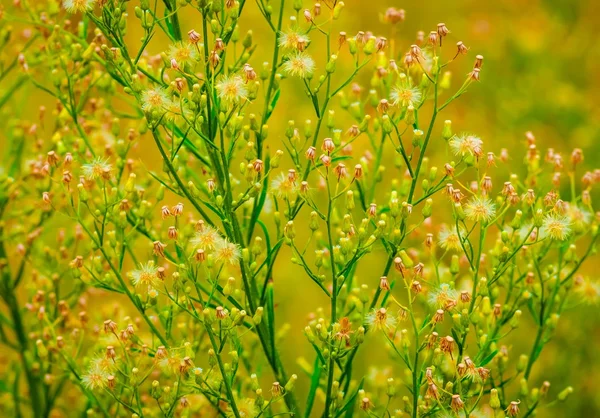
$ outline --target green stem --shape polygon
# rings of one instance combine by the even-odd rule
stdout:
[[[232,388],[232,383],[226,373],[222,359],[220,353],[219,346],[215,338],[211,325],[207,325],[206,328],[212,347],[216,357],[218,366],[221,373],[226,390],[229,402],[233,413],[236,418],[240,418],[241,416],[236,404],[235,399]]]

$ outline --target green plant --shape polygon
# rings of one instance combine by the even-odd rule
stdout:
[[[462,42],[452,43],[445,23],[407,47],[397,34],[405,11],[391,8],[382,17],[391,39],[365,32],[350,36],[336,27],[345,3],[327,1],[305,10],[301,1],[256,2],[271,31],[272,63],[251,65],[256,48],[252,31],[240,34],[245,1],[149,1],[79,0],[22,2],[4,13],[4,46],[11,37],[6,22],[26,25],[31,32],[23,51],[1,74],[11,83],[0,103],[4,105],[28,82],[57,102],[50,122],[43,108],[32,122],[15,115],[7,128],[8,144],[0,190],[2,283],[0,294],[7,313],[1,317],[0,338],[20,356],[20,366],[3,375],[4,388],[13,387],[9,412],[44,417],[54,413],[129,416],[225,415],[235,417],[289,415],[339,417],[362,413],[372,416],[531,416],[540,408],[566,399],[572,388],[549,394],[549,383],[532,380],[531,370],[570,302],[595,294],[595,286],[576,273],[583,262],[593,254],[599,229],[589,193],[599,172],[582,172],[583,153],[575,148],[568,162],[552,149],[542,158],[533,134],[528,133],[522,174],[507,174],[508,151],[485,152],[477,135],[454,133],[451,121],[439,121],[440,114],[479,80],[484,58],[477,55],[472,70],[453,89],[449,68],[469,51]],[[314,365],[286,365],[281,354],[287,326],[276,310],[274,276],[284,256],[306,274],[296,280],[300,289],[316,288],[330,304],[314,314],[304,329],[307,344],[314,349]],[[293,85],[300,85],[315,111],[311,120],[275,124],[274,110]],[[377,356],[384,346],[399,376],[370,384],[355,369],[362,350]],[[531,317],[537,330],[527,355],[504,345],[524,316]],[[158,36],[168,38],[169,48],[156,57],[146,53]],[[366,275],[356,272],[380,253],[386,261]],[[193,13],[198,26],[183,30],[179,16]],[[65,393],[75,388],[83,397],[71,407]],[[133,25],[142,32],[141,41],[131,42],[126,35]],[[446,148],[445,160],[429,155],[432,146]],[[385,170],[386,153],[394,153],[394,168]],[[114,308],[98,299],[111,296],[120,305]],[[314,44],[323,44],[323,56],[311,52]],[[363,74],[369,75],[368,88],[360,85]],[[567,173],[569,187],[562,188],[562,174]],[[295,390],[298,379],[306,390]],[[27,385],[30,402],[21,390]]]

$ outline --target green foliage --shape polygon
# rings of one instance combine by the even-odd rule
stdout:
[[[406,12],[390,7],[380,17],[388,37],[360,31],[353,37],[344,31],[343,13],[360,9],[334,0],[303,7],[302,2],[255,2],[266,28],[242,33],[242,27],[258,25],[245,1],[156,1],[78,0],[22,2],[4,12],[3,49],[12,37],[7,21],[27,26],[29,35],[20,55],[3,69],[2,108],[26,85],[50,98],[53,111],[43,107],[27,121],[18,108],[10,109],[0,189],[1,342],[11,351],[11,366],[0,374],[5,413],[11,416],[119,416],[136,417],[217,416],[250,417],[283,415],[349,417],[360,414],[376,417],[528,417],[566,401],[573,387],[555,389],[532,372],[567,310],[597,297],[597,285],[579,271],[584,262],[594,256],[599,230],[591,192],[600,179],[599,171],[586,171],[583,151],[576,147],[567,158],[551,148],[542,151],[529,131],[522,151],[487,145],[465,122],[440,119],[485,77],[484,57],[477,55],[468,74],[453,82],[452,68],[465,62],[469,49],[442,22],[411,45],[401,36]],[[301,103],[312,112],[311,118],[280,119],[287,105]],[[280,276],[293,275],[294,300],[282,300]],[[272,62],[258,63],[259,48],[268,49]],[[289,318],[287,308],[297,304],[304,317]],[[197,27],[183,28],[181,16],[192,16]],[[366,374],[363,362],[373,362],[376,376]],[[517,334],[526,320],[534,333]]]

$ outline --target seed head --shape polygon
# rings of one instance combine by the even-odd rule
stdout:
[[[468,53],[468,49],[470,49],[466,47],[462,41],[459,41],[456,46],[457,46],[457,51],[456,55],[464,55]],[[474,67],[477,68],[481,68],[479,67]]]
[[[242,77],[237,75],[223,77],[216,85],[216,89],[220,99],[227,104],[237,104],[246,101],[248,98],[248,91],[245,83]]]
[[[442,338],[440,342],[440,348],[442,352],[452,354],[452,352],[454,348],[454,340],[451,336],[447,336],[443,338]]]
[[[509,416],[511,417],[515,417],[518,415],[519,411],[519,407],[520,401],[512,401],[508,407],[506,411]]]
[[[367,315],[365,319],[368,326],[375,329],[387,331],[395,327],[396,325],[396,319],[388,314],[387,309],[383,308],[375,309]]]
[[[460,395],[456,394],[455,393],[452,397],[451,403],[451,407],[453,411],[457,412],[463,409],[464,407],[464,402],[461,400]]]
[[[397,9],[393,7],[389,7],[385,12],[384,17],[384,21],[388,23],[390,23],[394,25],[405,20],[405,10],[401,9]]]
[[[193,29],[188,32],[188,38],[190,42],[190,43],[196,45],[199,41],[200,43],[201,38],[200,34]]]
[[[442,39],[450,33],[450,32],[445,23],[439,23],[437,26],[437,33],[439,37],[440,46],[442,46]]]
[[[311,56],[304,52],[296,52],[296,53],[288,57],[288,59],[283,65],[283,69],[288,75],[303,78],[309,78],[313,75],[315,68],[315,63]]]
[[[90,10],[94,7],[96,0],[63,0],[63,6],[66,10],[68,12],[72,14],[86,12]]]
[[[485,197],[481,197],[475,196],[466,204],[465,209],[465,214],[468,219],[477,222],[482,222],[487,223],[495,216],[496,212],[494,203],[489,199]]]
[[[551,239],[559,241],[563,241],[567,239],[571,232],[571,222],[568,216],[562,215],[558,213],[550,213],[544,217],[541,231],[543,236],[545,235],[550,237]]]

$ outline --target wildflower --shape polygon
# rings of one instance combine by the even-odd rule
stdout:
[[[150,287],[155,287],[158,281],[158,276],[157,274],[158,270],[153,261],[148,261],[150,262],[140,264],[139,268],[129,273],[132,282],[135,287],[143,286]]]
[[[458,296],[458,294],[456,290],[450,288],[448,284],[445,283],[440,285],[440,287],[430,292],[428,298],[428,303],[432,306],[438,308],[445,308],[449,302],[455,302]]]
[[[114,360],[116,357],[116,352],[113,346],[107,346],[105,355],[107,359],[109,359]]]
[[[174,217],[181,216],[181,215],[183,212],[183,207],[184,207],[183,203],[178,203],[173,207],[171,211]]]
[[[154,88],[146,90],[142,93],[142,110],[146,112],[158,111],[158,109],[162,111],[171,106],[171,100],[165,89],[159,87]]]
[[[490,374],[490,370],[486,368],[482,367],[477,367],[479,368],[476,368],[477,375],[481,381],[485,382],[488,378]]]
[[[390,98],[394,106],[406,107],[410,105],[414,105],[421,101],[422,95],[419,89],[415,87],[401,86],[395,86],[392,90],[390,94]]]
[[[378,52],[384,50],[387,45],[387,38],[383,37],[377,37],[375,43],[377,53]]]
[[[300,192],[305,195],[308,193],[309,189],[309,185],[307,181],[302,181],[300,187]]]
[[[263,171],[264,165],[263,161],[259,159],[256,159],[252,165],[254,171],[258,173]]]
[[[464,377],[467,372],[467,367],[463,361],[456,366],[456,369],[457,373],[460,377]],[[435,321],[435,316],[434,319]]]
[[[422,52],[421,48],[417,45],[411,45],[409,52],[409,53],[414,59],[418,61],[422,56]]]
[[[579,148],[577,148],[573,150],[571,156],[571,163],[575,166],[583,161],[583,159],[584,159],[582,150]]]
[[[49,205],[51,204],[51,198],[49,192],[43,192],[42,195],[42,199],[44,203],[44,204]]]
[[[209,61],[212,67],[215,69],[221,60],[221,57],[219,56],[218,52],[213,50],[213,51],[210,52],[209,57]]]
[[[298,52],[288,57],[288,60],[283,64],[283,68],[285,72],[292,76],[297,76],[301,78],[310,78],[315,70],[315,63],[311,56],[303,52]]]
[[[456,394],[454,394],[453,396],[452,394],[451,406],[452,410],[454,410],[456,412],[460,411],[464,406],[464,402],[461,400],[460,395]]]
[[[261,412],[257,406],[254,400],[250,398],[244,398],[236,401],[236,405],[239,413],[239,416],[245,418],[254,418],[258,417]],[[232,417],[235,416],[232,411],[228,411],[227,415]]]
[[[452,200],[455,204],[459,204],[462,200],[464,197],[464,195],[461,190],[457,188],[455,190],[454,187],[451,191],[451,196]]]
[[[196,261],[200,263],[206,260],[206,255],[204,250],[202,249],[197,249],[194,255],[195,262]]]
[[[66,153],[64,158],[63,163],[65,168],[69,168],[73,161],[73,157],[71,153]]]
[[[305,9],[303,13],[304,16],[306,21],[309,22],[313,21],[312,20],[312,16],[310,10],[306,9]]]
[[[447,336],[443,338],[442,338],[440,342],[440,348],[442,352],[451,354],[454,347],[454,340],[451,336]]]
[[[475,81],[479,81],[480,79],[480,68],[474,68],[468,75],[469,79]]]
[[[163,359],[167,357],[168,355],[168,353],[165,347],[163,346],[159,346],[156,351],[155,354],[155,359]]]
[[[396,319],[388,314],[386,308],[378,308],[380,309],[375,309],[366,316],[366,324],[371,328],[382,330],[388,330],[396,326]]]
[[[105,388],[107,385],[107,381],[110,374],[105,370],[104,370],[96,364],[95,364],[88,369],[88,371],[81,378],[83,385],[87,388],[92,390]]]
[[[386,113],[389,108],[389,102],[385,99],[381,99],[377,107],[377,109],[381,114]]]
[[[200,41],[201,37],[200,34],[193,29],[188,32],[188,38],[191,44],[196,44]]]
[[[376,216],[377,212],[377,206],[375,203],[371,203],[368,208],[367,213],[369,216],[369,217],[373,218]]]
[[[483,64],[483,59],[485,58],[481,55],[477,55],[476,58],[474,65],[474,68],[481,68]]]
[[[434,399],[439,399],[440,396],[439,393],[437,386],[432,382],[430,382],[428,386],[427,393],[426,391],[427,396],[428,396]]]
[[[246,84],[248,81],[255,80],[257,76],[257,75],[254,69],[247,63],[243,65],[243,69],[246,80]]]
[[[291,30],[285,33],[281,32],[279,36],[279,46],[285,49],[292,50],[296,50],[303,51],[306,47],[310,41],[308,35],[300,33],[301,32]]]
[[[217,306],[215,310],[215,315],[217,319],[225,319],[229,313],[226,309],[221,306]]]
[[[171,61],[174,60],[180,65],[188,64],[192,64],[196,60],[197,56],[197,51],[191,43],[186,44],[182,43],[176,43],[178,44],[171,45],[167,54],[167,56]]]
[[[90,163],[82,166],[82,171],[84,176],[87,180],[91,180],[99,178],[109,178],[112,168],[111,164],[108,163],[108,159],[104,159],[97,157]]]
[[[583,301],[589,304],[593,304],[597,303],[600,296],[600,285],[594,282],[588,278],[584,278],[579,276],[574,279],[574,288],[576,293],[581,297]]]
[[[225,45],[222,39],[221,38],[217,38],[215,41],[214,50],[218,52],[220,52],[224,50],[225,49]]]
[[[354,174],[354,178],[358,180],[362,178],[363,174],[363,170],[361,165],[360,164],[356,164],[358,165],[355,165]]]
[[[291,198],[298,190],[297,186],[294,181],[290,181],[289,177],[282,173],[271,181],[271,189],[274,195],[279,198]]]
[[[460,136],[454,136],[449,142],[452,152],[457,156],[463,156],[469,155],[479,157],[483,155],[483,151],[482,147],[483,143],[480,138],[473,135],[464,135]]]
[[[411,291],[416,294],[417,294],[421,293],[422,289],[423,289],[421,283],[418,281],[414,280],[411,284]]]
[[[591,214],[586,209],[580,208],[574,204],[570,204],[566,209],[566,215],[570,218],[571,226],[574,231],[581,231],[585,229],[589,224],[591,220]]]
[[[460,251],[462,248],[458,232],[455,226],[451,229],[444,225],[439,232],[438,237],[440,247],[446,250],[451,251]],[[462,232],[461,235],[465,235]]]
[[[229,104],[236,104],[248,99],[248,91],[242,77],[237,75],[227,77],[223,77],[216,85],[216,89],[220,99]]]
[[[163,257],[165,257],[164,249],[166,248],[166,244],[162,243],[159,241],[154,241],[153,244],[153,253],[156,255]]]
[[[433,234],[429,233],[426,234],[426,238],[424,242],[424,243],[427,248],[431,248],[433,245]]]
[[[165,119],[171,122],[179,123],[187,119],[188,120],[192,118],[192,113],[186,103],[171,101],[167,103],[164,109],[166,112]]]
[[[492,180],[490,176],[485,176],[481,184],[481,187],[482,191],[486,193],[486,194],[490,192],[492,188]]]
[[[210,178],[208,180],[207,178],[206,184],[208,191],[211,193],[215,190],[216,186],[214,179]]]
[[[386,276],[382,276],[380,279],[380,281],[379,288],[383,290],[390,290],[390,285],[388,280]]]
[[[459,41],[456,46],[457,46],[457,55],[464,54],[462,55],[467,54],[469,48],[466,47],[462,41]],[[480,67],[475,67],[478,68]]]
[[[473,221],[478,222],[483,222],[487,223],[494,217],[496,212],[494,203],[488,198],[475,196],[466,204],[465,209],[465,214],[467,218]]]
[[[271,393],[274,397],[278,397],[282,395],[283,394],[285,389],[280,383],[276,381],[277,382],[273,382],[271,389]]]
[[[515,189],[511,182],[505,182],[502,189],[501,194],[505,196],[508,196],[515,192]]]
[[[221,240],[216,246],[214,255],[216,260],[220,262],[225,263],[232,265],[236,265],[239,261],[241,256],[241,251],[238,245],[229,242],[225,240]]]
[[[433,349],[435,346],[437,342],[438,336],[439,336],[437,332],[433,331],[427,338],[427,348],[429,349]]]
[[[510,417],[514,417],[518,415],[519,411],[519,407],[520,401],[512,401],[508,407],[506,411],[507,413]]]
[[[393,24],[404,21],[405,17],[405,11],[402,9],[397,9],[393,7],[389,7],[386,11],[384,15],[384,21]]]
[[[465,291],[461,291],[460,296],[460,301],[464,303],[467,303],[471,301],[471,295],[469,291],[463,290]]]
[[[347,169],[345,165],[341,163],[339,163],[338,166],[335,167],[334,172],[336,175],[338,179],[338,181],[342,178],[348,177],[347,176]]]
[[[167,218],[172,215],[172,214],[168,206],[163,206],[161,209],[161,216],[163,220]]]
[[[533,189],[528,189],[528,190],[523,197],[523,198],[528,205],[532,205],[535,203],[536,199],[535,193]]]
[[[439,23],[437,26],[437,32],[440,38],[440,47],[442,43],[442,38],[448,35],[448,33],[450,33],[449,29],[446,27],[445,23]]]
[[[110,320],[106,320],[103,325],[105,333],[115,333],[115,332],[117,329],[117,325],[114,321]]]
[[[63,6],[66,10],[68,12],[73,14],[79,12],[86,12],[90,10],[94,7],[96,0],[63,0]]]
[[[543,236],[549,236],[551,239],[556,240],[563,241],[568,238],[571,232],[571,222],[568,216],[562,215],[556,213],[552,213],[545,216],[542,225],[541,232]]]
[[[218,246],[224,241],[219,232],[213,227],[205,225],[198,231],[190,241],[193,247],[205,250],[214,250]]]
[[[323,141],[322,149],[323,151],[328,153],[329,154],[334,151],[335,147],[335,145],[332,139],[333,138],[325,138]]]
[[[334,336],[337,339],[346,341],[346,343],[349,343],[350,337],[354,332],[351,327],[352,325],[350,321],[347,317],[343,317],[345,318],[340,319],[337,325],[337,331]]]

